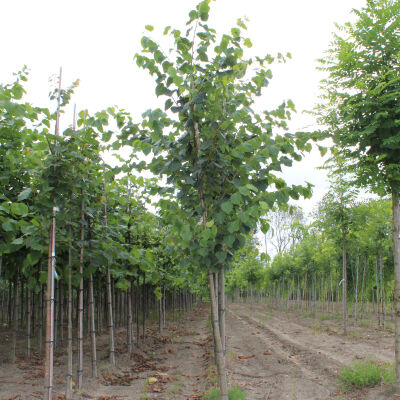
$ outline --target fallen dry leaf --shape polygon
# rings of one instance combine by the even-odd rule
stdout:
[[[242,355],[240,355],[239,354],[238,359],[249,359],[255,357],[255,355],[246,356]]]

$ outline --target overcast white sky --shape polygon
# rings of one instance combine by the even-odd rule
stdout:
[[[129,110],[135,120],[140,120],[140,115],[147,109],[157,106],[153,80],[143,71],[138,69],[133,60],[134,53],[141,51],[140,40],[145,31],[143,26],[150,24],[156,26],[152,36],[156,39],[161,37],[164,26],[184,27],[188,13],[198,2],[190,0],[149,0],[145,1],[129,0],[34,0],[14,0],[1,3],[2,57],[0,64],[0,83],[12,81],[12,74],[26,64],[31,70],[28,88],[28,100],[37,105],[55,107],[48,102],[49,77],[59,72],[59,67],[63,66],[63,82],[65,86],[79,77],[81,83],[72,101],[80,108],[87,108],[92,112],[114,105]],[[262,108],[267,109],[280,104],[283,100],[292,99],[299,113],[293,120],[290,126],[292,131],[314,129],[316,125],[312,118],[301,114],[302,110],[311,110],[317,101],[319,80],[323,77],[316,69],[316,59],[321,58],[328,47],[334,30],[334,22],[343,23],[351,19],[350,10],[364,6],[366,0],[217,0],[211,4],[212,9],[209,24],[220,33],[229,32],[238,17],[248,17],[248,35],[253,43],[252,54],[260,55],[291,52],[293,58],[285,65],[276,66],[273,70],[274,78],[260,101]],[[308,213],[327,189],[327,180],[324,172],[315,170],[322,162],[316,151],[307,160],[285,172],[287,182],[299,184],[308,181],[315,185],[313,199],[299,203]],[[65,126],[71,121],[64,121]]]

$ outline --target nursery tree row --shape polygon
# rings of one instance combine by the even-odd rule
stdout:
[[[15,82],[0,87],[0,302],[1,321],[5,336],[12,328],[12,340],[10,358],[39,356],[46,351],[45,386],[47,398],[52,399],[52,355],[56,347],[67,347],[68,361],[66,396],[71,398],[73,376],[79,389],[83,384],[83,340],[90,337],[91,345],[92,375],[97,376],[96,335],[108,331],[110,363],[115,364],[114,328],[127,327],[127,351],[132,351],[134,337],[138,346],[145,337],[145,326],[150,310],[159,312],[160,329],[164,327],[166,310],[187,309],[194,302],[194,294],[199,292],[202,276],[188,265],[180,265],[182,255],[174,245],[177,236],[162,216],[150,212],[146,204],[151,203],[150,192],[156,184],[155,179],[146,179],[132,172],[129,164],[120,159],[120,167],[112,168],[102,160],[108,152],[104,143],[114,134],[107,126],[112,123],[115,131],[124,123],[125,113],[111,109],[91,115],[86,111],[79,111],[69,127],[60,134],[60,116],[73,93],[76,84],[65,90],[58,86],[52,94],[58,105],[55,113],[23,102],[23,83],[28,77],[25,69],[16,75]],[[76,357],[73,363],[73,341],[77,343]],[[25,346],[20,349],[21,337],[25,338]]]

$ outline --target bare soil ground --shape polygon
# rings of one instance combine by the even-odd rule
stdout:
[[[338,383],[337,375],[341,368],[355,360],[369,359],[384,362],[393,362],[393,334],[388,330],[375,329],[373,324],[366,323],[349,326],[349,334],[345,337],[341,332],[341,321],[334,317],[316,318],[297,312],[273,309],[262,303],[229,304],[227,315],[227,358],[228,378],[230,386],[240,386],[247,395],[247,400],[400,400],[400,396],[395,396],[390,385],[343,393]],[[203,305],[183,316],[178,322],[169,321],[163,334],[159,334],[157,324],[149,325],[146,341],[128,355],[126,351],[126,337],[124,329],[117,333],[117,367],[112,367],[107,359],[108,337],[104,335],[98,338],[99,379],[90,378],[89,338],[86,342],[84,373],[84,389],[74,393],[74,399],[92,399],[173,400],[202,399],[204,394],[216,381],[211,354],[212,342],[210,333],[208,305]],[[29,362],[21,357],[15,364],[7,360],[11,339],[1,332],[0,355],[0,400],[43,399],[43,359],[36,354]],[[55,386],[54,399],[64,399],[66,366],[65,350],[57,349],[55,364]],[[24,343],[21,337],[20,347],[22,356]]]
[[[86,339],[85,352],[88,356],[85,360],[84,369],[84,388],[80,391],[76,390],[73,399],[120,399],[143,400],[162,399],[168,400],[199,399],[209,385],[206,377],[209,366],[209,355],[211,338],[208,325],[208,307],[205,305],[185,315],[177,322],[169,322],[163,334],[159,334],[157,325],[150,325],[146,333],[146,341],[129,355],[126,351],[126,335],[124,330],[119,331],[116,336],[117,367],[112,367],[108,360],[108,336],[103,335],[98,338],[99,379],[90,378],[90,358],[89,353],[90,339]],[[10,344],[3,343],[0,348],[0,380],[0,400],[43,399],[43,378],[44,374],[43,359],[36,354],[31,361],[19,359],[14,363],[10,363],[5,356],[8,352]],[[66,360],[65,350],[57,350],[55,360],[54,399],[64,399],[65,388]],[[24,346],[22,341],[20,349]]]
[[[272,310],[264,304],[252,304],[230,304],[229,308],[227,329],[228,341],[228,364],[231,382],[242,386],[250,399],[266,399],[270,400],[291,399],[301,400],[346,399],[374,400],[383,399],[400,399],[400,397],[391,394],[392,389],[390,385],[342,394],[337,379],[338,372],[343,366],[350,365],[354,360],[367,359],[385,362],[392,362],[394,357],[394,335],[387,331],[378,330],[368,327],[351,327],[347,337],[340,334],[340,320],[334,319],[323,321],[291,312]]]

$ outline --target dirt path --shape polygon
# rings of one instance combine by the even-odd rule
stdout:
[[[227,320],[227,332],[231,353],[228,352],[228,366],[232,382],[243,386],[251,399],[267,399],[271,400],[288,399],[304,400],[343,399],[395,399],[399,398],[386,393],[388,388],[377,388],[341,395],[337,383],[337,373],[343,366],[348,365],[355,359],[368,359],[389,362],[393,361],[393,336],[383,335],[379,338],[375,331],[366,331],[362,337],[344,337],[331,332],[326,332],[308,327],[306,323],[289,319],[284,313],[268,312],[266,305],[248,304],[230,304]]]
[[[139,348],[135,347],[131,354],[126,353],[126,335],[123,329],[116,334],[117,368],[109,364],[107,355],[108,337],[104,335],[98,337],[98,361],[99,379],[90,378],[89,339],[85,343],[84,387],[82,391],[75,390],[73,399],[89,399],[170,400],[198,399],[209,385],[206,375],[209,364],[209,350],[210,334],[208,324],[208,306],[204,305],[182,317],[179,322],[168,322],[163,334],[159,334],[157,325],[150,325],[146,332],[146,341]],[[0,365],[0,400],[25,400],[43,399],[43,358],[37,357],[29,361],[19,359],[15,364],[3,359]],[[66,365],[66,354],[57,350],[55,360],[55,380],[54,400],[64,400]]]

